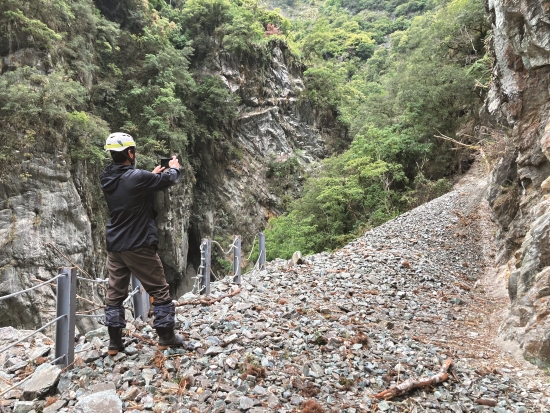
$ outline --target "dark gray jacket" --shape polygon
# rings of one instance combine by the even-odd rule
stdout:
[[[101,176],[101,186],[107,202],[110,213],[110,218],[106,227],[106,233],[107,251],[125,251],[158,244],[158,237],[157,228],[154,220],[158,214],[153,207],[153,192],[161,191],[177,183],[181,177],[178,169],[172,168],[166,170],[162,173],[156,174],[144,170],[136,169],[129,165],[117,164],[110,164],[103,172]]]

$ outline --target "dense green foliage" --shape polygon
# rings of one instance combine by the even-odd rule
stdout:
[[[157,157],[171,151],[185,156],[196,145],[208,140],[219,139],[235,117],[239,97],[232,95],[218,77],[199,76],[193,68],[206,66],[221,52],[233,53],[243,61],[252,58],[261,61],[268,57],[269,42],[280,36],[263,36],[268,23],[277,24],[283,29],[287,23],[280,15],[260,9],[255,1],[205,0],[174,1],[156,0],[147,1],[123,0],[115,2],[82,0],[46,0],[35,3],[7,0],[0,3],[0,55],[10,55],[11,63],[1,68],[0,93],[0,161],[11,161],[17,151],[39,144],[40,148],[61,146],[68,136],[73,159],[84,159],[100,164],[105,159],[101,148],[108,130],[122,130],[140,137],[140,164],[150,168]]]
[[[290,204],[288,213],[270,221],[270,227],[266,232],[269,258],[288,257],[297,249],[306,254],[339,247],[368,228],[386,221],[406,210],[443,193],[450,188],[448,177],[457,168],[458,158],[445,141],[436,140],[433,135],[440,134],[456,137],[459,130],[473,124],[484,97],[484,84],[488,83],[490,63],[485,54],[484,42],[489,30],[481,0],[422,1],[329,0],[319,3],[319,15],[313,20],[302,20],[294,25],[289,37],[307,63],[305,96],[319,105],[338,110],[340,120],[348,125],[355,141],[346,152],[328,160],[306,181],[303,196]]]

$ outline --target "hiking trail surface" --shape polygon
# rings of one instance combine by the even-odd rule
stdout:
[[[177,317],[187,341],[185,349],[171,349],[161,353],[151,343],[157,339],[151,326],[138,321],[127,323],[126,352],[108,357],[106,327],[82,335],[76,349],[76,363],[64,371],[47,363],[46,350],[54,345],[44,337],[0,355],[0,393],[28,375],[28,381],[0,396],[2,412],[107,412],[152,410],[156,412],[378,412],[550,412],[550,375],[517,357],[511,346],[505,350],[497,341],[498,326],[508,305],[505,280],[498,277],[494,264],[493,229],[485,199],[486,180],[479,162],[449,193],[376,228],[334,253],[322,253],[307,257],[304,265],[278,260],[268,263],[266,269],[245,275],[241,291],[226,278],[212,284],[212,297],[226,297],[208,305],[188,304],[177,306]],[[411,391],[387,401],[373,396],[409,379],[426,379],[438,373],[446,359],[452,360],[448,378],[441,383]],[[0,333],[0,345],[8,344],[15,334]],[[190,302],[187,294],[179,303]]]

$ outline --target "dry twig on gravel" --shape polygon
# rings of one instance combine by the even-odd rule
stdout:
[[[450,376],[447,372],[452,363],[452,359],[447,359],[441,368],[438,374],[436,374],[430,378],[422,380],[415,379],[411,379],[407,380],[402,383],[391,388],[383,391],[375,395],[376,398],[381,399],[389,400],[394,397],[402,395],[409,391],[414,389],[431,385],[445,381]]]
[[[150,345],[155,346],[156,344],[155,342],[136,333],[132,333],[131,336],[137,338],[142,341]]]
[[[314,400],[307,400],[302,403],[301,408],[302,408],[301,413],[323,413],[326,411]]]

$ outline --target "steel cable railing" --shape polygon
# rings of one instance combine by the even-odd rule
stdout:
[[[198,269],[197,274],[194,278],[194,283],[192,291],[193,294],[201,294],[210,295],[210,283],[212,243],[210,239],[206,238],[200,243],[201,262]],[[241,236],[234,236],[234,239],[229,248],[228,253],[233,251],[233,284],[241,285],[242,281],[241,268]],[[265,243],[265,234],[259,233],[259,253],[258,258],[251,272],[265,269],[266,254]],[[220,248],[224,254],[226,253],[218,243],[214,241]],[[255,237],[253,247],[255,245]]]
[[[10,349],[20,343],[27,340],[29,338],[42,331],[46,328],[48,327],[62,318],[66,316],[67,315],[62,315],[51,321],[46,324],[40,328],[34,331],[28,335],[21,339],[1,349],[0,350],[0,354]]]
[[[66,366],[74,363],[75,325],[75,317],[104,317],[104,315],[94,314],[76,313],[76,299],[81,297],[76,296],[76,280],[100,284],[108,283],[107,279],[77,277],[77,267],[64,267],[59,269],[58,275],[37,285],[21,291],[0,297],[0,301],[16,297],[57,281],[56,306],[56,318],[22,338],[0,349],[0,354],[27,340],[36,334],[44,330],[51,325],[56,324],[55,338],[55,358],[50,363]],[[194,283],[193,292],[210,295],[210,280],[212,243],[211,239],[203,239],[200,246],[201,256],[201,263]],[[132,290],[122,304],[126,305],[132,300],[134,318],[141,318],[146,322],[149,309],[149,297],[138,279],[132,274],[131,279]],[[236,235],[227,253],[219,246],[224,254],[228,254],[233,250],[233,282],[240,285],[242,281],[241,272],[241,237]],[[259,233],[259,256],[252,270],[254,272],[265,268],[265,234]],[[101,306],[87,312],[100,310]]]
[[[50,285],[53,281],[57,281],[56,308],[56,318],[22,338],[8,345],[0,350],[0,354],[27,340],[38,333],[44,330],[51,325],[56,324],[55,358],[52,362],[66,365],[73,362],[74,348],[74,312],[76,297],[76,268],[60,268],[58,275],[49,280],[24,290],[0,297],[0,301],[12,298],[29,292],[45,285]]]
[[[83,277],[77,277],[78,280],[83,281],[94,283],[105,284],[103,283],[107,283],[110,281],[107,279],[98,279],[100,278],[91,279]]]
[[[12,298],[30,291],[38,288],[45,285],[48,285],[62,276],[64,276],[60,274],[55,277],[47,281],[41,283],[37,285],[18,292],[3,296],[0,296],[0,301],[7,299]]]
[[[77,277],[77,267],[70,268],[64,267],[59,269],[59,274],[51,279],[30,288],[14,293],[0,297],[0,301],[10,299],[56,281],[56,318],[22,338],[0,349],[0,354],[11,349],[52,325],[56,323],[55,336],[55,349],[54,358],[51,363],[66,366],[74,362],[75,324],[76,317],[104,317],[104,314],[76,314],[76,307],[76,290],[77,280],[94,283],[103,284],[109,280],[94,279]],[[128,305],[132,299],[135,318],[141,317],[146,322],[149,308],[149,297],[137,279],[132,275],[131,281],[133,290],[129,294],[123,305]],[[102,308],[98,307],[94,311]]]

